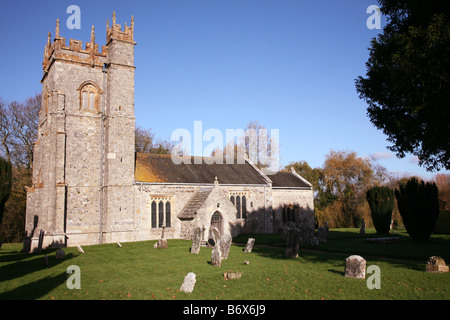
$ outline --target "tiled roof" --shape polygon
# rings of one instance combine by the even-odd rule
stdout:
[[[220,184],[266,184],[264,177],[254,168],[246,162],[243,164],[215,164],[217,163],[209,164],[205,163],[204,158],[201,164],[194,164],[194,157],[191,157],[191,164],[175,164],[172,160],[170,154],[158,154],[136,153],[135,177],[135,181],[139,182],[168,183],[203,183],[210,184],[214,183],[216,176]]]
[[[196,194],[195,193],[186,205],[178,216],[178,218],[183,219],[190,219],[194,218],[197,211],[203,203],[208,197],[212,190],[212,186],[211,188],[204,188],[200,189]]]
[[[273,175],[269,175],[268,177],[273,181],[272,186],[275,187],[279,187],[300,188],[311,188],[311,186],[292,172],[284,172],[280,171]]]

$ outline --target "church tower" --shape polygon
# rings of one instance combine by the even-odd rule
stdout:
[[[134,21],[132,16],[130,26],[117,24],[114,12],[111,27],[107,21],[106,44],[99,50],[93,25],[90,40],[83,49],[82,41],[70,39],[68,47],[65,38],[60,36],[60,29],[58,19],[53,43],[50,32],[44,50],[42,86],[42,106],[39,116],[38,136],[34,148],[32,187],[28,189],[27,200],[26,229],[27,238],[23,249],[32,251],[40,246],[90,244],[134,240],[135,222],[133,201],[135,132],[134,101]]]

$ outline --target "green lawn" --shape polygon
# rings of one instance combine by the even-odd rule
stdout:
[[[276,235],[243,235],[233,240],[243,242],[232,246],[227,260],[223,260],[221,267],[210,266],[211,249],[202,247],[198,255],[190,254],[191,241],[179,240],[168,240],[168,249],[153,249],[154,241],[123,243],[122,249],[113,244],[94,246],[84,246],[84,254],[79,253],[76,248],[65,248],[66,260],[56,260],[54,250],[38,254],[20,253],[21,244],[4,244],[0,250],[0,299],[76,299],[121,299],[208,300],[323,299],[450,299],[450,273],[432,274],[424,271],[427,256],[440,255],[449,262],[450,236],[433,236],[427,244],[415,244],[405,233],[401,233],[402,241],[398,244],[370,244],[361,239],[357,229],[330,230],[329,241],[315,248],[302,248],[298,259],[285,259],[283,241]],[[381,289],[367,289],[366,280],[344,278],[345,257],[351,254],[361,254],[367,261],[367,266],[378,265],[381,272]],[[81,273],[81,289],[68,289],[65,282],[70,275],[65,272],[70,265],[79,266]],[[192,294],[178,292],[184,278],[190,271],[197,274],[197,282]],[[222,274],[228,270],[243,272],[241,279],[225,281]],[[252,253],[243,253],[246,239],[251,236],[257,239]],[[44,265],[44,253],[49,256],[49,266]],[[388,259],[378,257],[385,252]]]

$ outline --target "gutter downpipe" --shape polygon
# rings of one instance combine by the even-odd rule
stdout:
[[[103,202],[104,180],[103,176],[104,172],[103,168],[104,166],[103,160],[104,162],[104,129],[105,113],[106,91],[105,89],[107,69],[108,67],[105,63],[102,69],[103,77],[103,95],[101,115],[101,144],[100,167],[100,206],[99,239],[99,244],[103,244]]]

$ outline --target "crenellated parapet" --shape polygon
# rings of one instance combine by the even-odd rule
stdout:
[[[116,19],[115,12],[113,12],[112,25],[110,28],[109,23],[109,19],[107,22],[107,32],[106,43],[108,44],[113,40],[120,40],[128,42],[134,43],[134,17],[132,16],[131,20],[131,24],[129,27],[125,22],[124,29],[125,30],[122,30],[121,25],[116,23]]]
[[[49,31],[47,42],[44,48],[43,65],[43,76],[42,81],[46,77],[53,63],[58,60],[70,63],[83,64],[87,64],[94,68],[102,68],[105,63],[108,63],[109,44],[114,40],[122,41],[134,44],[134,18],[132,17],[130,26],[125,25],[123,31],[120,24],[116,24],[115,12],[113,12],[112,26],[109,26],[109,21],[107,21],[106,32],[106,45],[101,46],[101,52],[99,44],[95,42],[95,29],[92,25],[90,42],[86,42],[83,47],[83,41],[72,39],[69,40],[69,46],[66,42],[66,38],[60,36],[60,30],[59,19],[56,21],[55,36],[52,43],[51,33]]]

